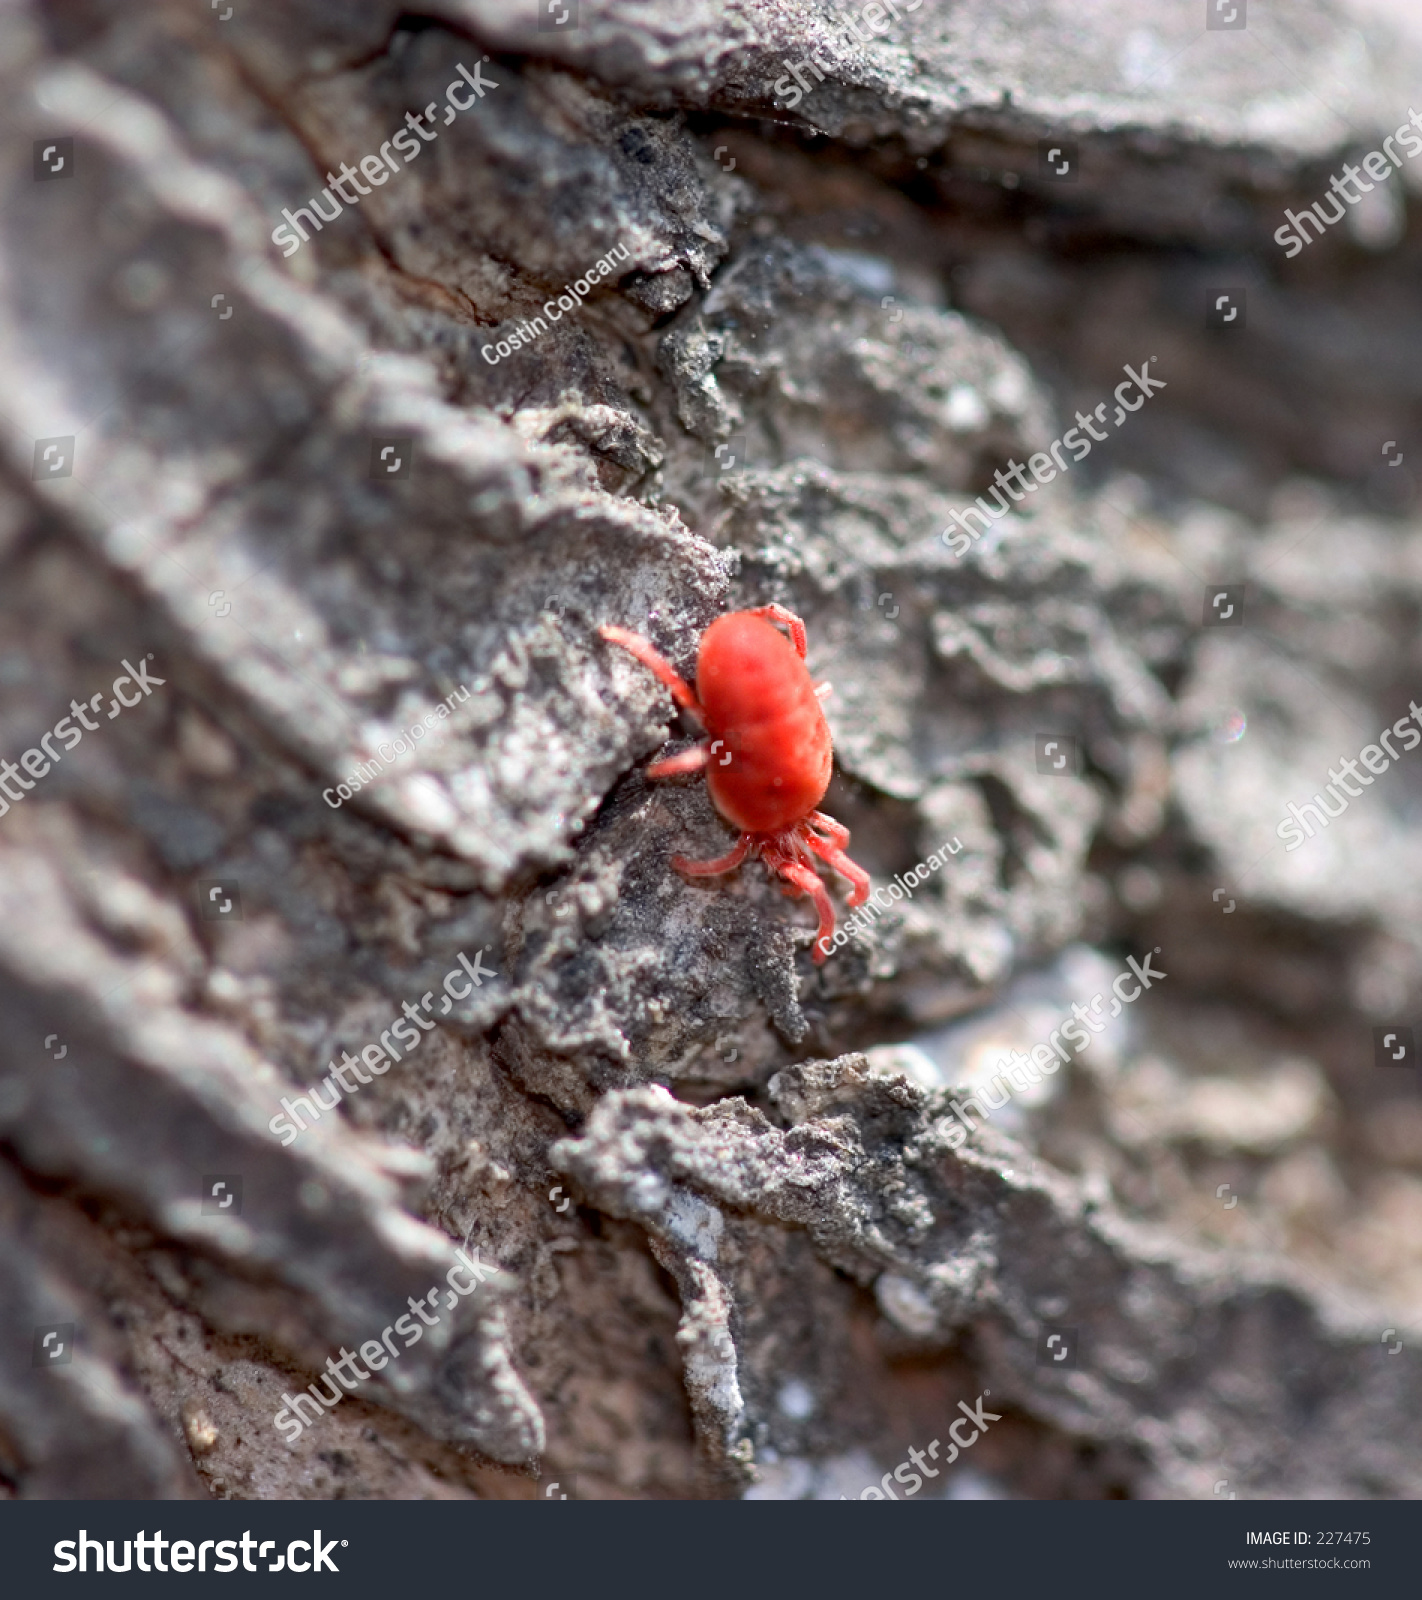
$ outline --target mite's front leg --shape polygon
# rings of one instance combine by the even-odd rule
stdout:
[[[807,637],[805,624],[799,616],[781,605],[773,603],[763,606],[749,609],[747,614],[766,618],[788,628],[793,644],[802,661],[807,656]]]
[[[651,779],[661,779],[699,771],[706,766],[709,756],[707,744],[702,742],[682,752],[652,764],[646,771],[646,776]]]
[[[651,642],[639,634],[615,625],[603,625],[598,630],[601,637],[625,650],[651,671],[670,692],[677,704],[690,711],[704,724],[706,720],[704,712],[693,690]]]

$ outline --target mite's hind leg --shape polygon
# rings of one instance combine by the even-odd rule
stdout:
[[[834,847],[842,850],[848,847],[851,837],[849,829],[827,814],[817,810],[810,813],[804,821],[827,835]]]
[[[812,958],[816,965],[823,965],[830,953],[830,942],[835,930],[835,913],[825,886],[815,871],[810,867],[782,858],[774,863],[776,873],[813,900],[819,919],[819,926],[814,944]]]
[[[688,876],[711,876],[729,871],[740,865],[748,853],[754,837],[751,833],[742,833],[735,846],[725,856],[709,861],[696,862],[680,855],[672,857],[671,864],[677,870]]]
[[[831,867],[847,879],[853,886],[848,902],[852,908],[861,905],[868,899],[871,888],[871,880],[869,874],[855,863],[837,846],[818,838],[807,831],[805,837],[808,847]]]

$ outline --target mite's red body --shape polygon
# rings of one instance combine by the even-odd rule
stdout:
[[[618,627],[602,627],[601,636],[629,651],[668,688],[677,702],[699,718],[708,737],[689,750],[650,766],[649,777],[665,777],[705,769],[713,804],[741,834],[730,853],[707,863],[674,856],[673,866],[691,876],[711,875],[731,870],[753,853],[787,884],[786,894],[811,896],[820,918],[813,959],[819,965],[828,957],[835,913],[812,859],[818,856],[852,882],[851,906],[868,899],[870,877],[844,854],[850,832],[816,809],[827,788],[833,767],[830,731],[805,662],[806,638],[802,619],[782,607],[773,605],[721,616],[701,636],[694,692],[646,638]],[[772,622],[789,628],[789,640]]]

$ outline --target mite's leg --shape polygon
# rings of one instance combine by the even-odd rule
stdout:
[[[679,705],[692,712],[704,723],[705,716],[693,690],[652,644],[640,635],[615,625],[604,625],[597,630],[604,639],[625,649],[653,673],[668,690]]]
[[[871,882],[869,874],[852,861],[838,846],[821,839],[806,830],[804,837],[809,848],[837,872],[850,881],[853,886],[848,902],[851,907],[859,906],[869,898]]]
[[[676,755],[654,763],[646,769],[646,776],[651,779],[661,779],[701,770],[706,765],[708,758],[708,749],[704,741]]]
[[[805,624],[799,616],[777,603],[749,609],[749,614],[764,617],[789,629],[792,642],[802,661],[807,655],[807,640]]]
[[[835,819],[820,811],[812,811],[804,820],[827,835],[834,847],[842,850],[848,847],[851,838],[850,831]]]
[[[724,856],[711,861],[695,862],[679,855],[672,857],[671,864],[678,871],[689,876],[710,876],[730,871],[741,864],[750,849],[754,836],[747,832],[742,833],[735,846]]]
[[[785,858],[775,860],[774,866],[779,875],[812,899],[819,917],[819,926],[814,944],[812,959],[817,966],[827,961],[830,951],[829,942],[835,932],[835,916],[833,907],[823,883],[813,869]]]

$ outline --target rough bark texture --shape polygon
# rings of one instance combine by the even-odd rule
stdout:
[[[1290,262],[1272,231],[1405,120],[1422,48],[1327,0],[1209,32],[1195,6],[926,0],[867,45],[847,41],[820,0],[590,0],[559,30],[529,0],[337,5],[9,0],[0,9],[0,390],[0,759],[17,762],[80,704],[95,723],[25,766],[0,811],[0,1488],[19,1496],[855,1497],[989,1389],[1000,1419],[925,1495],[1414,1497],[1422,1492],[1422,1122],[1417,1065],[1380,1066],[1374,1036],[1405,1027],[1422,992],[1422,755],[1293,853],[1275,825],[1422,693],[1416,507],[1422,319],[1410,164]],[[729,844],[700,779],[648,784],[645,758],[696,731],[598,625],[642,631],[690,674],[700,631],[723,610],[775,601],[803,615],[837,750],[828,800],[877,884],[943,863],[821,967],[811,963],[812,915],[756,867],[690,884],[668,862]],[[495,1271],[290,1445],[273,1417],[342,1350],[373,1340],[473,1248]],[[1147,954],[1166,976],[964,1141],[951,1110]],[[1080,408],[1106,427],[1102,445],[958,556],[943,531],[1007,462],[1048,450]],[[272,1119],[406,1009],[411,1046],[285,1145]],[[346,162],[371,185],[287,258],[270,235]],[[1107,397],[1144,362],[1164,387],[1130,416]],[[1243,288],[1245,325],[1206,329],[1207,302]],[[1201,626],[1222,587],[1242,606],[1242,627]],[[1039,144],[1069,142],[1079,173],[1061,182]],[[1053,735],[1078,755],[1061,773],[1041,753]],[[374,155],[401,128],[416,157]]]

